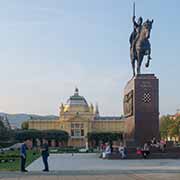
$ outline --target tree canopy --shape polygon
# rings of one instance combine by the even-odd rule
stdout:
[[[67,132],[59,130],[20,130],[16,132],[16,139],[20,141],[22,141],[26,139],[44,139],[42,138],[49,140],[53,140],[51,139],[62,141],[67,141],[69,136]]]
[[[88,140],[91,141],[95,141],[97,146],[99,142],[102,141],[103,143],[108,142],[116,141],[118,140],[122,140],[122,133],[106,132],[92,132],[88,133]]]
[[[29,124],[28,121],[24,121],[21,125],[21,128],[25,130],[27,130],[29,128]]]
[[[160,119],[160,129],[161,137],[165,139],[169,138],[168,137],[172,138],[176,138],[174,139],[179,140],[180,138],[180,116],[172,118],[172,117],[168,115],[166,116],[162,116]]]
[[[4,141],[8,140],[9,136],[9,130],[7,129],[2,121],[0,121],[0,141]]]

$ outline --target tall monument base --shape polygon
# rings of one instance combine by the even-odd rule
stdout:
[[[124,91],[124,114],[126,119],[125,122],[125,138],[127,142],[132,142],[136,144],[137,145],[142,145],[146,142],[151,140],[153,136],[154,137],[159,138],[159,85],[158,80],[155,76],[154,74],[139,74],[132,78],[126,85]]]

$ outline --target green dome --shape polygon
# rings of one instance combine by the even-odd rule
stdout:
[[[85,98],[84,97],[79,95],[79,91],[76,87],[74,95],[70,97],[67,101],[66,105],[71,106],[88,106],[88,104]]]

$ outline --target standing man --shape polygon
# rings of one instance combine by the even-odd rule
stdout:
[[[29,172],[25,169],[26,159],[26,155],[27,155],[26,151],[28,143],[28,141],[26,138],[21,145],[20,150],[20,156],[21,160],[20,167],[21,172]]]
[[[43,145],[42,143],[41,153],[44,165],[45,169],[44,167],[43,171],[49,171],[48,160],[49,153],[48,148],[48,143],[46,139],[43,139]]]

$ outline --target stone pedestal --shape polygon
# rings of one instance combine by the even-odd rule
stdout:
[[[129,81],[125,87],[124,92],[124,114],[126,119],[125,122],[125,135],[126,141],[135,143],[137,145],[141,145],[150,140],[154,137],[159,138],[159,89],[158,80],[155,76],[154,74],[141,74],[136,76]]]

